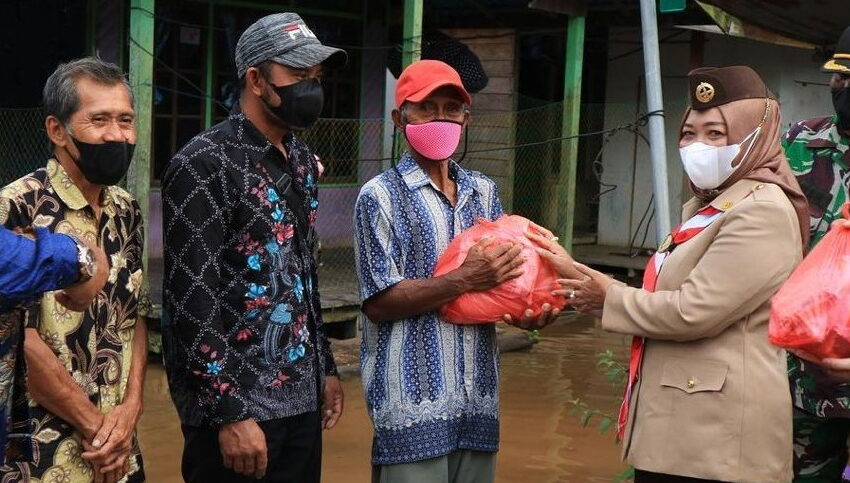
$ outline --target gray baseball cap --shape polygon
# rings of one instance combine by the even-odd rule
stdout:
[[[298,14],[287,12],[267,15],[248,27],[238,40],[235,51],[235,61],[238,77],[242,78],[249,67],[256,66],[266,61],[271,61],[294,68],[305,69],[321,64],[330,67],[343,66],[347,61],[347,55],[344,50],[323,45]]]

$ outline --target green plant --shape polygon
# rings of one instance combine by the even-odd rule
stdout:
[[[526,331],[526,336],[531,343],[535,344],[539,342],[540,338],[540,334],[539,330],[534,329],[536,330],[530,330]]]
[[[627,367],[622,363],[616,359],[616,354],[609,349],[597,355],[596,369],[604,375],[614,388],[620,389],[626,384],[628,376]],[[589,407],[581,398],[577,398],[569,402],[574,406],[570,411],[571,415],[580,416],[582,426],[587,427],[594,419],[598,420],[598,428],[600,433],[603,434],[609,430],[616,416],[601,410]]]
[[[582,427],[589,427],[595,420],[600,435],[610,430],[617,416],[590,406],[579,397],[569,401],[573,405],[569,415],[580,416]],[[617,360],[616,353],[609,349],[597,355],[596,369],[605,376],[615,390],[621,391],[628,380],[628,366]],[[631,467],[615,475],[615,482],[631,481],[634,477],[634,468]]]
[[[588,427],[594,418],[598,418],[598,427],[600,434],[603,434],[610,429],[612,423],[614,418],[613,415],[594,408],[590,408],[586,403],[579,398],[569,401],[573,406],[569,413],[570,415],[575,416],[581,415],[580,419],[583,427]]]
[[[633,480],[635,475],[635,471],[633,467],[629,467],[629,468],[621,472],[615,476],[615,482],[629,481]]]

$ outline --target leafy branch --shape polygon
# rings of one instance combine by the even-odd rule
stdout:
[[[612,414],[590,406],[579,397],[568,402],[573,405],[569,413],[573,416],[579,416],[582,427],[588,427],[595,423],[600,434],[604,434],[611,429],[616,416]],[[612,350],[609,349],[597,354],[596,368],[599,373],[603,374],[615,390],[621,390],[628,381],[628,366],[619,361]],[[615,482],[631,481],[634,477],[634,468],[630,467],[615,476]]]
[[[572,416],[576,416],[581,415],[580,420],[583,427],[588,427],[595,418],[598,420],[598,427],[600,434],[603,434],[610,429],[610,428],[615,417],[611,414],[594,408],[590,408],[587,404],[579,398],[577,398],[568,402],[574,406],[568,413]]]

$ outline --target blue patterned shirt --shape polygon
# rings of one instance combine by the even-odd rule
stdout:
[[[368,410],[375,429],[372,458],[374,465],[407,463],[438,457],[462,449],[492,452],[498,451],[498,353],[494,324],[460,326],[445,323],[435,311],[391,322],[373,323],[364,317],[361,357],[361,369]],[[457,201],[454,208],[407,153],[398,165],[371,180],[361,189],[355,208],[355,257],[360,283],[361,301],[366,300],[405,279],[430,278],[440,255],[454,237],[473,225],[478,217],[494,220],[503,214],[495,184],[481,173],[464,170],[450,160],[450,176],[457,182]]]

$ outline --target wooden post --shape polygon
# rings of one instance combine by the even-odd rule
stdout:
[[[214,96],[213,87],[216,74],[214,63],[215,34],[214,23],[214,6],[211,2],[207,7],[207,25],[206,34],[207,36],[205,62],[206,70],[204,90],[205,97],[204,101],[205,115],[205,128],[208,129],[212,126],[214,114]]]
[[[414,62],[418,61],[421,57],[422,35],[422,22],[423,0],[404,0],[404,7],[403,33],[402,46],[402,70]],[[391,165],[394,166],[399,157],[406,149],[404,137],[398,132],[394,131],[393,135],[395,139],[396,150],[391,154],[392,158]],[[393,121],[388,120],[389,124]]]
[[[581,102],[581,88],[584,44],[585,38],[585,16],[571,16],[568,23],[566,50],[566,64],[565,69],[562,125],[561,132],[563,137],[577,135],[579,131],[579,126]],[[575,137],[561,141],[561,150],[559,176],[558,222],[557,233],[563,246],[568,250],[572,250],[574,216],[575,210],[575,196],[576,170],[579,139]]]
[[[151,176],[151,143],[152,109],[154,33],[154,16],[155,0],[131,0],[129,56],[129,78],[135,99],[137,139],[133,158],[127,177],[127,189],[133,194],[140,206],[144,222],[146,227],[149,217],[149,196]],[[143,270],[148,274],[148,230],[145,231]]]
[[[404,7],[403,36],[402,69],[421,58],[423,0],[405,0]]]

